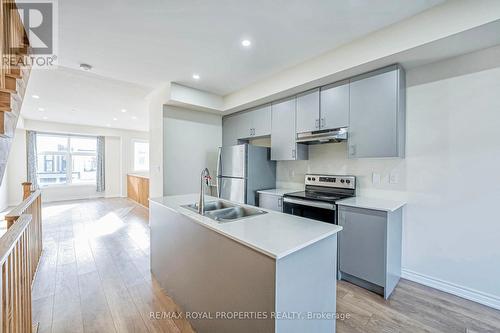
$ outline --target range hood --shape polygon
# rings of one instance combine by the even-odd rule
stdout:
[[[312,144],[317,144],[333,142],[341,142],[347,140],[347,126],[342,128],[335,129],[329,130],[324,130],[308,132],[297,134],[297,138],[296,143]]]

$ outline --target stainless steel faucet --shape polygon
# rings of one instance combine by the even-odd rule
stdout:
[[[201,172],[200,181],[200,196],[198,206],[198,213],[202,215],[204,215],[205,211],[205,192],[204,183],[208,188],[211,177],[208,168],[206,168]]]

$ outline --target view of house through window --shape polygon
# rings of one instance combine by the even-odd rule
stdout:
[[[134,163],[134,171],[148,171],[149,169],[149,142],[145,141],[135,140],[133,140]]]
[[[37,136],[37,167],[38,181],[41,186],[64,184],[82,184],[96,184],[97,157],[96,153],[97,143],[97,137],[86,137],[52,134],[41,134],[40,132]]]

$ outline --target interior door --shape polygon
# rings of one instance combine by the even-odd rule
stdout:
[[[246,180],[242,178],[229,178],[221,177],[220,180],[220,198],[232,201],[243,204],[246,203],[246,195],[245,197],[246,189]]]
[[[245,178],[246,176],[246,145],[235,145],[233,146],[227,146],[221,148],[221,165],[220,176],[226,177]]]

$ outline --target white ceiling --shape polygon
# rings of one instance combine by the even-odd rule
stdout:
[[[222,95],[236,91],[254,82],[314,57],[366,34],[411,16],[442,2],[444,0],[272,0],[186,0],[182,1],[164,0],[139,1],[135,0],[65,0],[59,2],[59,64],[79,71],[74,73],[66,69],[33,74],[29,92],[39,91],[40,101],[28,101],[25,117],[41,116],[29,108],[38,107],[44,100],[54,121],[105,125],[123,107],[134,109],[138,104],[137,100],[144,92],[167,82],[174,82]],[[141,121],[147,117],[143,109],[140,124],[112,123],[112,127],[147,128]],[[78,70],[79,63],[88,63],[94,67],[91,76]],[[89,114],[68,115],[70,108],[85,110]],[[252,41],[252,46],[246,50],[240,43],[244,37]],[[192,73],[199,73],[202,79],[194,81]],[[103,78],[129,82],[132,86]],[[60,89],[68,93],[62,95]]]
[[[32,70],[22,108],[22,116],[28,119],[32,119],[65,123],[86,125],[118,128],[147,131],[149,126],[148,115],[144,99],[150,90],[137,85],[101,77],[93,74],[71,69],[60,67],[56,70]],[[37,95],[40,99],[34,99],[32,95]],[[122,109],[127,109],[126,113],[122,113]]]

